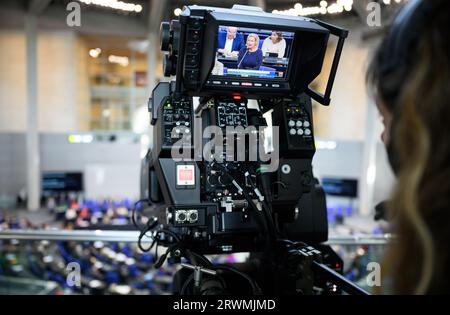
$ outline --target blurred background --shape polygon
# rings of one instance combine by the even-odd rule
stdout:
[[[396,12],[405,1],[401,0],[368,1],[364,0],[295,1],[283,0],[202,1],[160,0],[76,0],[3,0],[0,4],[0,293],[89,294],[161,294],[170,292],[171,276],[177,267],[169,264],[158,270],[151,269],[152,253],[142,253],[136,246],[137,234],[125,232],[133,229],[129,217],[133,203],[139,199],[140,162],[151,145],[152,134],[147,109],[147,102],[153,88],[159,81],[166,80],[162,73],[162,54],[159,47],[159,26],[161,21],[176,19],[184,5],[192,4],[227,7],[237,4],[260,6],[268,12],[317,18],[348,29],[350,34],[344,48],[329,107],[314,104],[314,115],[317,152],[313,162],[315,174],[326,188],[331,243],[343,257],[345,275],[354,282],[364,278],[367,262],[380,260],[384,245],[385,223],[374,220],[374,206],[387,197],[394,180],[380,138],[382,128],[372,97],[365,86],[365,73],[370,57]],[[81,287],[73,289],[66,281],[66,264],[72,261],[80,263],[83,279]],[[335,42],[331,41],[322,73],[313,84],[323,89],[334,50]],[[245,253],[215,258],[219,261],[245,261]],[[378,25],[371,23],[374,9],[379,8]],[[71,15],[79,5],[80,20]]]

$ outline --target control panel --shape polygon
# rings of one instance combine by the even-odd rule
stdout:
[[[287,125],[288,132],[291,139],[298,139],[299,136],[305,141],[312,140],[312,128],[308,114],[301,104],[297,103],[290,103],[286,104],[284,108]]]
[[[167,99],[162,107],[162,116],[161,114],[162,126],[161,134],[163,141],[163,146],[172,146],[176,143],[183,145],[190,145],[192,142],[192,102],[188,100],[173,101],[172,99]]]
[[[244,176],[245,172],[248,172],[251,179],[254,183],[257,181],[256,176],[256,170],[257,166],[255,162],[237,162],[225,163],[214,162],[210,163],[205,163],[205,175],[203,186],[203,192],[206,200],[210,202],[219,202],[219,208],[227,212],[248,207],[247,203],[241,195],[238,189],[232,182],[234,180],[242,185],[241,187],[247,189],[251,197],[254,197],[249,180]]]
[[[204,171],[202,190],[203,196],[208,202],[213,202],[218,203],[219,209],[226,212],[230,212],[248,207],[248,205],[238,188],[232,181],[239,183],[249,191],[249,195],[253,197],[252,189],[248,178],[244,177],[247,171],[252,181],[256,184],[256,170],[258,167],[258,161],[249,161],[248,156],[249,145],[256,145],[250,143],[248,138],[242,141],[246,136],[247,129],[252,111],[247,109],[247,100],[241,99],[226,98],[215,100],[214,106],[214,117],[217,126],[221,128],[224,136],[225,145],[223,149],[223,161],[204,162]],[[234,152],[232,156],[226,151],[229,145],[234,146]],[[245,144],[245,148],[239,147],[235,141],[241,141]],[[227,127],[244,129],[227,130]],[[232,132],[234,136],[231,136],[226,132]],[[245,155],[239,156],[242,152],[245,151]]]
[[[312,120],[312,107],[311,100],[306,94],[301,94],[297,100],[285,100],[279,103],[273,110],[273,126],[279,126],[279,140],[280,154],[286,158],[313,158],[315,150],[314,135]]]
[[[243,101],[238,101],[230,102],[220,101],[217,105],[217,118],[218,126],[222,128],[229,126],[236,127],[241,126],[245,128],[248,126],[247,115],[246,103]]]

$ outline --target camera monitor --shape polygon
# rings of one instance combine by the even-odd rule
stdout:
[[[174,91],[179,95],[183,94],[208,97],[233,93],[241,93],[250,98],[264,98],[269,99],[275,96],[296,96],[304,92],[325,106],[330,103],[331,91],[347,31],[320,21],[307,18],[272,14],[255,7],[235,6],[231,9],[199,6],[185,6],[178,20],[161,24],[161,49],[166,52],[163,69],[165,76],[176,76]],[[324,94],[309,88],[310,83],[321,73],[330,34],[339,37]]]
[[[211,76],[224,77],[228,79],[239,78],[253,78],[273,80],[282,79],[286,79],[289,69],[294,33],[277,30],[273,30],[230,26],[219,26],[218,31],[216,57]]]

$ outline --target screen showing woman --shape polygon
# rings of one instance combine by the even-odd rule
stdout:
[[[218,33],[217,51],[214,69],[211,74],[217,76],[239,77],[250,78],[248,77],[273,79],[276,78],[285,78],[288,70],[291,54],[292,45],[294,38],[294,32],[282,32],[278,30],[268,30],[229,26],[219,26]],[[232,29],[235,38],[242,38],[242,44],[238,51],[233,54],[223,53],[224,40],[229,34]]]
[[[252,33],[247,36],[246,46],[242,48],[239,52],[238,59],[238,69],[248,69],[259,70],[262,65],[263,60],[263,56],[262,51],[259,47],[259,42],[260,40],[258,34]]]

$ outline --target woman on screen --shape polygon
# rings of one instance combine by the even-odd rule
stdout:
[[[271,36],[267,37],[264,41],[262,46],[262,50],[263,56],[267,56],[269,54],[277,54],[278,58],[283,58],[285,55],[286,46],[286,42],[284,38],[283,37],[282,32],[274,31],[273,30]]]
[[[263,57],[261,49],[259,49],[259,42],[260,40],[258,34],[252,33],[248,35],[246,43],[246,47],[242,48],[239,52],[238,59],[238,64],[237,68],[242,69],[246,69],[259,70],[261,66],[263,61]]]

